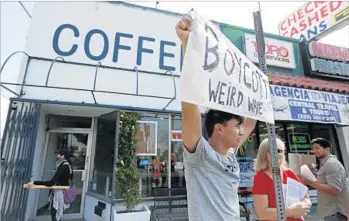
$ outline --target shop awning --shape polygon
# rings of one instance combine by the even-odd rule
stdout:
[[[342,93],[349,94],[349,83],[340,82],[334,81],[329,81],[318,79],[302,76],[298,76],[276,73],[269,73],[270,79],[270,83],[274,85],[278,85],[294,87],[301,88],[317,90],[329,92]]]

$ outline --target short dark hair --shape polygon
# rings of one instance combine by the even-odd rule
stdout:
[[[214,130],[214,126],[217,124],[225,124],[230,120],[234,119],[238,121],[240,125],[241,124],[242,124],[244,120],[244,118],[238,115],[233,114],[217,110],[211,109],[207,111],[205,115],[205,127],[208,137],[211,137],[212,135]]]
[[[316,138],[311,141],[311,145],[316,144],[317,144],[324,148],[332,148],[330,141],[324,138],[318,137],[320,138]]]
[[[68,149],[64,148],[66,149],[62,149],[54,153],[61,155],[63,155],[65,159],[70,159],[68,158],[72,157],[72,154],[71,153]]]

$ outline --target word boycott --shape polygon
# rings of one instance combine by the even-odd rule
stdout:
[[[255,65],[237,48],[232,44],[228,38],[216,28],[213,24],[208,21],[199,18],[194,20],[190,37],[187,45],[186,52],[183,63],[183,72],[180,79],[181,87],[180,100],[213,109],[251,118],[268,123],[274,123],[273,111],[268,79],[268,77]]]
[[[268,84],[267,80],[263,78],[263,74],[247,59],[242,57],[231,49],[227,48],[225,51],[223,61],[223,65],[225,73],[228,77],[233,77],[236,79],[233,75],[237,74],[239,84],[243,84],[246,88],[253,91],[253,93],[259,93],[260,98],[268,98],[268,92],[267,88]],[[205,29],[207,33],[206,37],[205,52],[203,69],[206,71],[212,72],[218,68],[221,62],[221,57],[223,54],[218,52],[219,44],[219,39],[217,35],[209,25],[205,24]],[[210,41],[214,38],[216,43],[214,46],[210,47]],[[215,59],[209,63],[208,60],[209,55],[213,55]],[[209,32],[213,37],[213,38],[209,38]]]

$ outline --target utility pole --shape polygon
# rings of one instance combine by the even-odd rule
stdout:
[[[272,162],[272,170],[274,185],[275,193],[277,208],[277,213],[278,221],[286,221],[286,214],[283,196],[281,176],[276,142],[275,129],[275,125],[267,123],[267,126],[269,143],[270,145],[270,150]],[[257,46],[258,54],[259,67],[268,77],[267,67],[265,59],[265,44],[261,16],[260,5],[258,1],[259,6],[259,10],[253,13],[255,31],[256,35]]]

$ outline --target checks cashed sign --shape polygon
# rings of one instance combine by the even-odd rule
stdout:
[[[260,70],[238,49],[210,22],[194,15],[194,20],[192,26],[183,63],[183,69],[180,81],[180,94],[179,99],[183,101],[248,117],[270,123],[274,123],[273,111],[268,80],[268,77]]]
[[[335,30],[346,25],[349,19],[349,1],[308,1],[301,7],[294,12],[289,16],[279,23],[279,32],[281,36],[283,36],[298,39],[302,41],[307,41],[312,39],[317,36],[330,30],[330,29]]]

